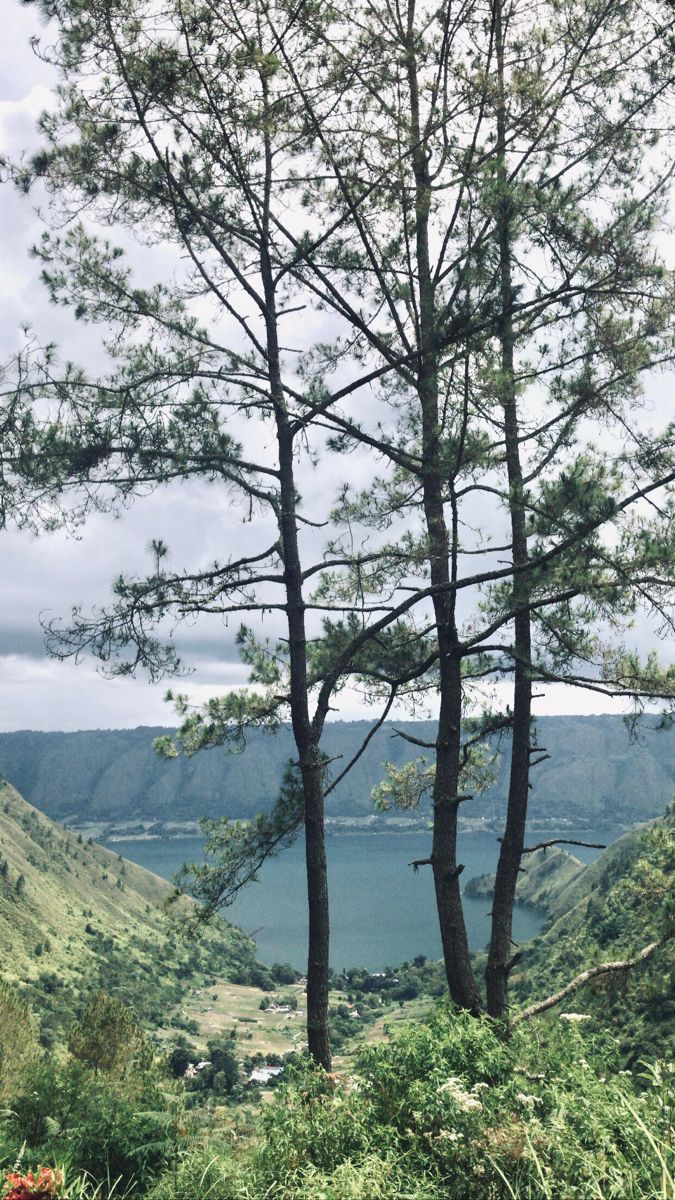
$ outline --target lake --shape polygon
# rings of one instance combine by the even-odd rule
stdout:
[[[434,960],[443,954],[436,919],[432,877],[428,866],[416,873],[406,864],[429,854],[429,836],[425,831],[328,834],[327,844],[331,909],[331,964],[336,970],[359,965],[376,972],[423,954]],[[258,882],[249,885],[232,906],[222,912],[227,919],[255,937],[258,959],[265,964],[288,961],[299,970],[306,970],[307,945],[304,846],[301,840],[262,867]],[[116,840],[109,845],[113,851],[170,880],[185,861],[201,861],[203,840],[195,837],[151,840]],[[494,870],[499,847],[494,833],[476,832],[460,835],[458,857],[465,865],[463,880]],[[470,947],[480,949],[489,939],[489,900],[464,897]],[[514,914],[514,939],[520,941],[536,936],[543,922],[542,913],[520,906]],[[586,862],[599,852],[572,848]],[[603,841],[603,836],[587,832],[577,835],[589,841]],[[547,836],[536,833],[536,841]]]

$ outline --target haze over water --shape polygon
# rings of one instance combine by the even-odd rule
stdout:
[[[331,913],[331,964],[336,969],[359,965],[376,972],[423,954],[432,959],[441,958],[441,944],[437,926],[431,872],[427,866],[415,873],[408,863],[429,855],[429,834],[423,831],[403,833],[332,834],[327,840]],[[303,839],[263,866],[258,882],[248,886],[233,905],[222,913],[228,920],[255,936],[258,960],[266,964],[288,961],[303,972],[307,964],[306,895]],[[166,878],[172,878],[185,861],[201,861],[203,839],[179,838],[170,840],[116,841],[110,845],[115,851]],[[495,869],[498,849],[495,833],[479,832],[460,835],[459,861],[464,863],[463,881]],[[464,897],[469,938],[472,949],[482,949],[489,937],[489,899]],[[521,906],[514,913],[514,937],[517,942],[537,935],[545,919],[540,912]],[[587,862],[599,852],[578,850],[578,856]],[[581,836],[592,842],[603,838],[587,831]]]

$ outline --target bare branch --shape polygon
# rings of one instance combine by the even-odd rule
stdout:
[[[545,850],[550,847],[558,845],[570,845],[603,850],[607,848],[607,844],[596,843],[592,843],[580,840],[561,838],[556,838],[538,843],[531,847],[524,847],[522,854],[533,853],[539,850]]]
[[[584,971],[558,992],[541,1001],[531,1005],[517,1014],[512,1021],[513,1027],[540,1014],[559,1004],[569,996],[575,993],[593,979],[607,975],[626,972],[646,962],[658,950],[675,936],[675,931],[672,931],[643,948],[634,958],[609,962],[595,966]]]
[[[423,748],[432,750],[435,749],[435,742],[429,742],[414,736],[402,730],[395,729],[391,735],[391,737],[399,737],[412,744]]]
[[[420,867],[426,865],[433,865],[433,856],[428,858],[412,860],[408,865],[413,867],[414,872],[417,873]]]

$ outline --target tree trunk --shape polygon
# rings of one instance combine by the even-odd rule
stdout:
[[[270,390],[275,409],[279,461],[280,505],[277,515],[284,570],[288,632],[291,722],[298,755],[303,787],[308,913],[307,1020],[308,1047],[313,1059],[328,1071],[332,1067],[328,1027],[329,908],[324,829],[324,772],[319,745],[320,732],[313,729],[309,713],[307,650],[303,585],[297,526],[297,495],[294,476],[293,439],[282,384],[275,285],[269,252],[269,206],[273,174],[270,136],[265,135],[266,167],[263,206],[263,237],[261,241],[261,274],[265,297],[265,319]],[[262,86],[267,100],[267,84],[263,77]]]
[[[415,181],[415,229],[419,300],[418,392],[422,413],[423,501],[427,533],[431,584],[440,589],[432,596],[439,648],[439,685],[440,703],[433,802],[432,863],[437,907],[448,987],[453,1000],[462,1007],[478,1013],[481,1003],[471,962],[462,904],[457,859],[457,834],[462,710],[461,661],[455,617],[456,596],[449,587],[450,579],[449,556],[457,551],[450,539],[444,510],[443,489],[448,467],[442,462],[439,411],[435,296],[429,246],[429,214],[431,194],[428,159],[421,126],[414,24],[415,0],[408,0],[408,72],[411,112],[411,156]]]
[[[324,830],[323,772],[316,747],[310,757],[311,761],[303,772],[305,803],[305,840],[309,926],[307,988],[307,1027],[309,1052],[315,1060],[327,1070],[331,1070],[331,1053],[328,1024],[329,922],[329,908]]]
[[[293,473],[293,445],[285,410],[279,409],[277,414],[280,472],[281,507],[279,521],[285,569],[290,669],[291,721],[298,754],[303,787],[308,911],[309,918],[307,986],[307,1026],[309,1051],[313,1058],[328,1071],[332,1067],[328,1028],[329,911],[324,829],[324,770],[317,737],[313,732],[309,714],[305,614],[295,512],[295,491]]]
[[[445,637],[439,637],[442,657],[446,659],[441,670],[441,699],[436,750],[436,771],[433,795],[433,825],[432,860],[436,899],[447,980],[451,996],[457,1004],[475,1014],[480,1011],[481,1003],[471,962],[461,897],[456,850],[457,844],[458,800],[461,702],[460,658],[450,650],[444,651]]]
[[[525,567],[528,561],[525,502],[520,452],[517,400],[514,379],[514,346],[511,235],[511,205],[506,159],[506,116],[504,74],[504,47],[501,0],[494,0],[494,22],[498,80],[497,135],[498,229],[500,269],[502,402],[503,408],[514,573],[513,581],[514,623],[514,693],[512,735],[512,755],[506,820],[495,880],[491,936],[486,973],[487,1006],[490,1016],[501,1017],[507,1006],[508,972],[512,941],[512,921],[517,881],[524,845],[529,787],[531,709],[531,651],[530,586]]]

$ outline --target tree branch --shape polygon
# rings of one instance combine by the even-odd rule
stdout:
[[[545,850],[550,847],[557,845],[574,845],[588,848],[607,849],[606,844],[594,843],[573,839],[557,838],[541,842],[531,847],[524,847],[522,854],[533,853],[541,849]]]
[[[404,730],[395,729],[391,735],[391,737],[399,737],[412,744],[423,748],[432,750],[436,748],[436,743],[423,740],[405,732]]]
[[[558,992],[541,1001],[531,1005],[516,1015],[511,1022],[514,1026],[532,1018],[562,1002],[569,996],[575,993],[593,979],[615,973],[625,972],[639,966],[650,958],[654,953],[675,936],[675,931],[671,931],[659,939],[651,943],[640,951],[635,957],[601,964],[584,971]]]

